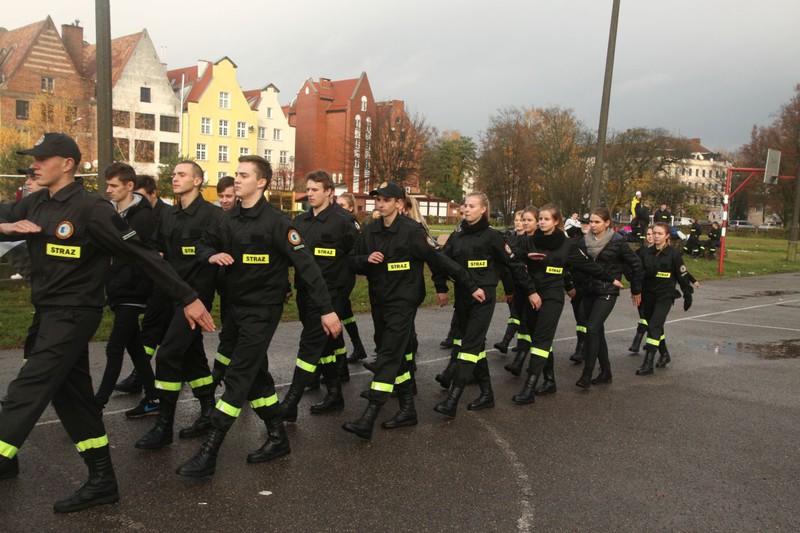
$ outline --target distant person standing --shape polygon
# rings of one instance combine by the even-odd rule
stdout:
[[[642,199],[642,195],[641,191],[636,191],[635,195],[631,201],[630,206],[631,225],[633,228],[636,224],[636,220],[637,214],[636,210]]]
[[[668,205],[662,201],[658,210],[654,214],[653,219],[653,223],[662,222],[672,226],[672,215],[668,208]]]

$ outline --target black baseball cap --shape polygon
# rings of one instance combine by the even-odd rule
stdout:
[[[579,222],[582,224],[588,224],[590,221],[590,215],[587,213],[586,213],[581,217],[579,218]]]
[[[59,156],[73,159],[77,167],[81,160],[81,153],[79,148],[75,141],[67,135],[62,133],[51,133],[43,134],[31,149],[16,151],[20,155],[28,155],[38,157],[44,157]]]
[[[29,168],[19,168],[18,170],[17,168],[17,173],[22,175],[26,175],[31,176],[29,175],[34,175],[34,173],[33,169]]]
[[[380,195],[385,197],[392,198],[403,199],[405,196],[403,189],[397,183],[393,182],[383,182],[375,189],[368,193],[372,196]]]

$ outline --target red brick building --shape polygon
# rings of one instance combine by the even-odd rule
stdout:
[[[304,83],[288,110],[289,124],[296,128],[295,161],[295,174],[300,177],[319,168],[330,172],[336,182],[346,184],[348,191],[358,193],[368,192],[373,186],[372,166],[370,160],[372,125],[375,119],[376,105],[366,73],[362,72],[359,78],[334,81],[323,77],[316,81],[310,78]]]

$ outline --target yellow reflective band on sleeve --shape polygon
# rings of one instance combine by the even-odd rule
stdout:
[[[662,334],[661,338],[660,336],[660,341],[663,341],[665,339],[665,335]]]
[[[472,260],[467,263],[468,268],[486,268],[488,265],[488,261],[486,260]]]
[[[335,257],[336,255],[336,249],[324,248],[315,248],[314,253],[315,256],[330,257]]]
[[[195,255],[195,247],[193,246],[183,246],[185,247],[181,247],[182,256],[183,255]]]
[[[247,264],[269,264],[269,254],[243,254],[242,259],[242,263]]]
[[[653,339],[649,337],[647,337],[646,340],[646,344],[647,344],[655,346],[659,346],[660,342],[658,339]]]
[[[406,261],[407,262],[399,262],[387,263],[387,269],[389,272],[396,271],[403,271],[410,270],[410,262]]]
[[[657,278],[669,278],[671,277],[671,273],[669,272],[657,272],[656,275]]]
[[[377,391],[390,393],[393,391],[394,385],[380,382],[372,381],[370,388]]]
[[[509,324],[519,325],[521,324],[520,320],[516,318],[510,317],[507,322]]]
[[[189,382],[190,387],[193,389],[212,384],[213,383],[213,379],[211,375],[209,375],[204,377],[193,380]]]
[[[94,449],[103,447],[108,445],[109,442],[107,434],[100,437],[88,439],[75,444],[79,452],[83,452],[90,449]]]
[[[167,382],[163,381],[155,380],[155,388],[162,390],[173,391],[180,391],[181,387],[181,382]]]
[[[414,355],[412,351],[411,353],[405,354],[405,359],[410,362],[413,361]]]
[[[0,456],[3,456],[11,460],[18,452],[18,448],[10,444],[0,440]]]
[[[585,333],[587,332],[587,328],[583,326],[577,325],[576,326],[576,331]]]
[[[51,256],[64,258],[77,259],[81,257],[81,246],[71,246],[51,244],[47,244],[46,249],[46,254]]]
[[[231,359],[218,352],[217,352],[215,356],[215,360],[226,366],[229,366],[231,362]]]
[[[461,346],[462,344],[462,340],[460,339],[454,339],[453,341],[453,345],[456,346]]]
[[[528,342],[532,342],[531,336],[526,334],[519,334],[518,332],[517,337],[517,339],[520,340],[524,340]]]
[[[152,356],[155,354],[156,350],[155,348],[147,346],[145,346],[143,347],[145,352],[148,356]]]
[[[642,318],[640,318],[638,322],[638,324],[646,326],[648,325],[648,321],[646,319]]]
[[[310,373],[314,373],[316,370],[316,365],[313,365],[306,362],[299,358],[297,358],[296,361],[296,366],[301,369],[305,371]],[[322,362],[321,359],[320,362]]]
[[[545,350],[533,347],[531,347],[530,352],[531,354],[539,356],[539,357],[548,358],[550,354],[550,350]]]
[[[218,410],[225,414],[234,418],[238,417],[242,409],[233,406],[227,403],[220,399],[215,406],[217,410]]]
[[[278,403],[278,397],[276,393],[268,397],[264,397],[251,401],[250,404],[253,409],[264,407],[268,407],[277,403]]]
[[[464,361],[473,363],[477,363],[482,357],[478,354],[474,354],[463,352],[458,352],[457,359]]]
[[[342,347],[335,350],[334,351],[334,355],[343,355],[347,353],[347,351],[346,347]]]
[[[546,268],[545,272],[548,274],[554,274],[559,275],[557,274],[562,274],[563,271],[563,267],[556,267],[550,266]]]
[[[351,317],[341,320],[342,325],[344,325],[345,326],[356,322],[356,318],[354,317],[355,316]]]
[[[319,364],[326,364],[335,363],[336,361],[336,356],[334,355],[328,355],[330,356],[321,357],[319,361]]]
[[[411,375],[408,371],[403,374],[399,376],[396,378],[394,383],[395,385],[399,385],[408,380],[411,379]]]

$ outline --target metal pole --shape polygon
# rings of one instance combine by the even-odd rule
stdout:
[[[797,262],[798,242],[798,237],[800,233],[800,166],[798,166],[798,173],[797,173],[793,214],[792,225],[790,232],[787,254],[787,261]]]
[[[590,202],[591,208],[594,209],[599,206],[600,198],[600,191],[603,172],[603,167],[610,99],[613,70],[620,3],[620,0],[613,0],[612,12],[606,61],[606,65],[597,142],[595,162],[593,171],[592,186]]]
[[[726,175],[726,180],[725,193],[723,199],[723,218],[721,228],[721,233],[719,256],[718,275],[724,275],[724,260],[725,254],[726,236],[728,224],[728,219],[730,196],[730,192],[733,169],[728,167]]]
[[[98,171],[97,178],[99,194],[105,195],[106,186],[103,172],[113,161],[112,97],[111,76],[111,54],[110,13],[109,0],[95,0],[96,18],[97,89],[97,127]]]

